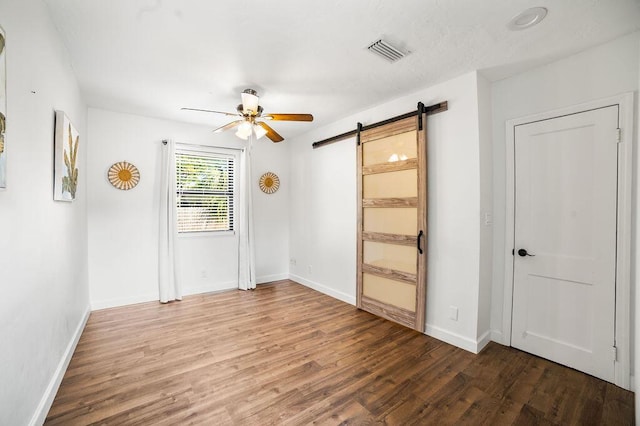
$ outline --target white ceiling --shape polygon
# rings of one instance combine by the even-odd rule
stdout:
[[[266,112],[313,113],[316,119],[314,123],[272,123],[286,139],[360,110],[478,69],[491,79],[496,80],[640,29],[640,1],[633,0],[279,0],[270,2],[243,0],[44,0],[67,47],[82,91],[89,106],[208,125],[213,128],[228,122],[230,118],[204,113],[180,111],[182,106],[230,111],[240,102],[239,93],[246,88],[257,89]],[[543,23],[524,31],[509,31],[505,25],[513,16],[532,6],[545,6],[549,12]],[[410,52],[406,58],[392,64],[368,52],[365,47],[380,37]]]

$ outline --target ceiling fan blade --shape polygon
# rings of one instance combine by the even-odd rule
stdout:
[[[313,121],[313,115],[309,114],[302,114],[274,113],[270,113],[262,116],[262,118],[280,121],[302,121],[309,122]]]
[[[214,130],[213,129],[213,133],[219,133],[226,130],[230,129],[239,125],[246,120],[236,120],[218,128]]]
[[[264,122],[256,122],[256,124],[257,124],[267,131],[266,135],[269,139],[275,143],[276,142],[280,142],[284,140],[285,139]]]
[[[240,115],[238,113],[234,113],[217,111],[201,109],[189,108],[181,108],[181,110],[197,111],[202,112],[207,112],[211,113],[222,114],[228,116],[236,116]]]

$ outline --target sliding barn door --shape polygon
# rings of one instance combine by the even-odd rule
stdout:
[[[358,182],[357,307],[419,331],[424,331],[426,295],[426,197],[427,193],[426,164],[426,115],[423,114],[360,132],[357,156]]]

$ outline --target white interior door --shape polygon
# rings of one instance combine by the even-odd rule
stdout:
[[[617,194],[617,149],[618,105],[526,124],[515,127],[515,234],[512,330],[512,346],[582,371],[608,381],[614,382]]]

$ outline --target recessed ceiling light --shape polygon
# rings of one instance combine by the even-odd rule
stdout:
[[[537,24],[542,21],[547,14],[547,9],[543,7],[535,7],[526,10],[517,15],[510,20],[507,26],[510,30],[521,30],[529,28]]]

